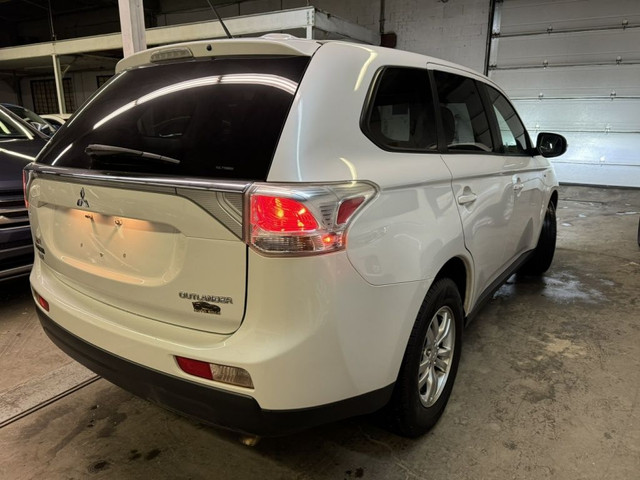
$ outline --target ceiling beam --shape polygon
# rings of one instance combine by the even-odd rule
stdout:
[[[316,28],[366,43],[379,45],[380,37],[378,33],[321,12],[312,7],[301,8],[229,18],[224,21],[233,35],[238,36],[299,29]],[[101,51],[122,49],[122,33],[110,34],[5,48],[0,48],[0,69],[12,69],[11,64],[25,59],[58,55],[69,55]],[[226,36],[218,20],[209,21],[145,29],[147,46],[162,45],[188,41],[221,38]]]

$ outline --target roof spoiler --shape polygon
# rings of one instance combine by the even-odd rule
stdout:
[[[260,38],[241,38],[210,40],[182,43],[158,47],[142,51],[121,60],[117,63],[115,71],[119,73],[130,68],[162,61],[175,60],[183,58],[198,58],[247,55],[273,55],[312,56],[321,45],[318,41],[298,39],[289,35],[270,34]]]

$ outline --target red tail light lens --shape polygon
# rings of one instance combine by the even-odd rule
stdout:
[[[258,195],[253,195],[251,199],[252,220],[255,226],[267,232],[298,232],[314,230],[318,228],[318,223],[314,217],[303,204],[293,199]]]
[[[27,209],[29,208],[29,204],[27,198],[28,198],[27,189],[27,182],[28,184],[27,177],[27,172],[23,169],[22,174],[23,194],[24,202]]]
[[[248,225],[248,232],[247,242],[255,249],[263,253],[275,255],[304,255],[326,253],[342,249],[346,247],[346,231],[355,214],[374,196],[377,190],[374,185],[364,182],[351,182],[343,184],[329,184],[283,185],[255,184],[248,194],[250,198],[249,218],[245,220]]]

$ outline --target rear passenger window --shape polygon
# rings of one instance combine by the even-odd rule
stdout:
[[[362,127],[365,134],[380,147],[391,150],[411,150],[420,151],[437,150],[437,138],[432,97],[429,85],[428,73],[426,69],[390,67],[385,69],[379,76],[374,89],[374,96],[365,116]]]
[[[435,70],[434,75],[436,80],[445,140],[449,150],[481,151],[490,152],[494,149],[488,119],[482,103],[478,89],[474,80],[458,75]]]
[[[495,113],[502,141],[501,153],[514,154],[526,154],[528,150],[528,144],[526,131],[516,112],[507,99],[499,92],[495,89],[487,85],[486,88]]]

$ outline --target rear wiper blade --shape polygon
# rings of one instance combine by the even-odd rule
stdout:
[[[110,156],[124,156],[133,157],[137,156],[143,158],[174,164],[181,164],[180,160],[165,156],[139,150],[138,150],[115,146],[98,144],[90,144],[85,149],[85,153],[91,157]]]

